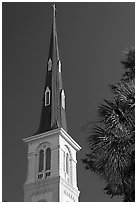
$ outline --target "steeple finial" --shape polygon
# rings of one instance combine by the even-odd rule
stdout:
[[[55,17],[57,9],[56,10],[56,5],[54,4],[52,5],[53,9],[53,17]]]

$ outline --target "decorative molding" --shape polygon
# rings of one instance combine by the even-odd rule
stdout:
[[[33,142],[37,142],[35,141],[40,140],[44,138],[45,140],[45,137],[50,137],[48,136],[52,137],[50,136],[56,136],[56,132],[57,134],[60,130],[60,128],[54,130],[52,130],[39,134],[25,138],[22,140],[26,143]]]
[[[28,159],[31,157],[37,156],[38,155],[34,153],[36,152],[29,152],[28,155]]]
[[[53,193],[51,189],[46,187],[46,188],[38,190],[38,189],[30,195],[31,202],[40,202],[40,200],[42,200],[46,202],[47,201],[48,202],[52,202],[53,200]]]
[[[49,137],[53,136],[56,136],[57,133],[61,133],[61,134],[68,143],[72,146],[73,146],[73,148],[77,151],[79,151],[81,148],[72,138],[63,128],[59,128],[54,130],[53,130],[40,134],[25,138],[22,140],[26,143],[28,143],[34,141],[32,142],[36,142],[36,140],[41,140],[42,138],[46,139],[44,138],[51,136]]]
[[[75,202],[75,198],[74,197],[71,193],[66,190],[64,190],[64,194],[65,194],[71,199]]]
[[[69,190],[75,194],[77,196],[79,196],[80,191],[78,190],[79,189],[73,186],[64,179],[61,177],[60,176],[60,181],[62,185],[63,185]]]
[[[50,147],[52,150],[51,146],[51,143],[47,141],[44,141],[38,145],[36,149],[36,151],[40,149],[41,148],[45,149],[46,148]]]
[[[65,138],[67,142],[71,144],[72,147],[73,145],[73,148],[77,151],[79,151],[81,148],[72,138],[63,128],[60,128],[60,133],[61,131],[63,138],[64,136],[64,140]]]
[[[44,187],[46,185],[44,184],[48,182],[49,186],[51,184],[57,183],[61,180],[60,179],[57,175],[57,177],[53,177],[49,178],[47,177],[46,179],[42,180],[38,181],[40,180],[36,180],[34,184],[34,182],[30,183],[24,184],[24,190],[27,190],[39,187],[40,189],[40,187]]]

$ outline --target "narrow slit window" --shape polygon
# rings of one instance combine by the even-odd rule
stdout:
[[[48,70],[49,72],[52,68],[52,61],[53,60],[49,59],[48,64]]]
[[[44,150],[40,150],[39,155],[39,172],[42,172],[44,169]]]
[[[61,90],[61,105],[64,110],[65,108],[65,94],[64,90]]]
[[[64,153],[64,166],[63,164],[64,168],[64,172],[65,172],[65,168],[66,164],[65,163],[65,151]]]
[[[69,156],[67,152],[66,157],[66,173],[69,174]]]
[[[65,172],[64,177],[66,181],[70,183],[71,181],[71,173],[72,175],[71,170],[72,172],[71,167],[71,158],[70,154],[71,155],[69,150],[66,145],[65,149],[64,154],[65,152]]]
[[[58,67],[60,74],[61,72],[61,61],[59,59],[58,63]]]
[[[46,95],[46,104],[47,106],[50,102],[50,101],[49,98],[50,100],[50,95],[49,94],[51,93],[47,92]]]
[[[51,149],[49,148],[47,148],[46,153],[46,171],[51,169]]]
[[[50,105],[50,89],[47,87],[45,94],[45,106]]]

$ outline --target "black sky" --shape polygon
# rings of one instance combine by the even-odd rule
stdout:
[[[103,193],[104,182],[93,173],[86,172],[82,163],[81,159],[88,150],[86,140],[87,136],[82,133],[81,127],[90,120],[95,121],[97,107],[103,100],[103,98],[109,98],[111,94],[107,84],[113,84],[119,81],[123,72],[120,62],[123,56],[123,49],[134,46],[135,30],[135,3],[82,3],[56,3],[57,9],[57,27],[60,55],[63,66],[62,68],[63,82],[66,95],[67,123],[69,134],[82,146],[82,150],[77,154],[78,162],[78,187],[81,192],[80,197],[80,201],[90,201],[94,202],[109,201],[120,201],[119,197],[112,199]],[[27,146],[23,143],[22,139],[31,135],[37,130],[39,123],[42,103],[42,99],[50,39],[52,20],[52,12],[51,3],[3,3],[2,23],[3,41],[3,54],[2,58],[3,70],[3,198],[9,201],[23,201],[23,185],[25,181],[27,172]]]

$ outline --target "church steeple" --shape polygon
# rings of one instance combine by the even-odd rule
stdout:
[[[65,109],[65,95],[62,83],[61,68],[61,63],[59,55],[58,41],[57,37],[56,18],[56,12],[55,3],[53,6],[53,19],[51,37],[50,41],[49,54],[47,64],[47,71],[45,83],[43,98],[42,103],[42,107],[40,123],[39,128],[36,134],[38,134],[52,130],[58,128],[63,128],[66,132],[67,130],[66,122]]]
[[[78,190],[77,183],[77,174],[76,167],[77,161],[76,156],[76,152],[80,150],[81,148],[73,139],[67,132],[66,124],[65,109],[65,95],[62,83],[61,72],[61,61],[60,61],[58,44],[56,24],[56,10],[54,4],[53,9],[53,20],[48,59],[47,62],[47,72],[45,82],[42,104],[41,118],[39,128],[35,135],[28,137],[22,140],[28,145],[28,152],[27,156],[28,160],[27,177],[24,186],[24,202],[78,202],[79,195],[80,191]]]

